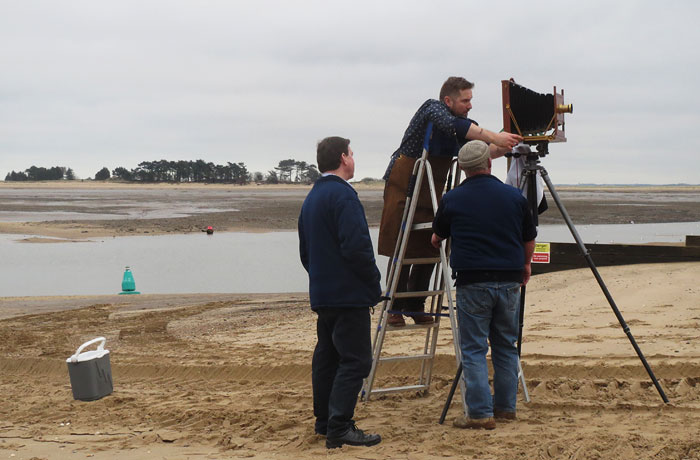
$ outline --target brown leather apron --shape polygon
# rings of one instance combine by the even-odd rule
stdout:
[[[391,258],[394,253],[406,201],[406,195],[410,179],[417,159],[401,155],[395,162],[385,186],[384,195],[384,204],[380,226],[378,244],[378,253]],[[410,258],[439,256],[439,252],[430,243],[432,230],[419,230],[411,232],[405,256]],[[451,157],[436,156],[427,158],[432,168],[434,182],[438,203],[442,196],[445,186],[446,178],[452,161]],[[413,224],[433,222],[434,213],[430,197],[429,185],[424,175]]]

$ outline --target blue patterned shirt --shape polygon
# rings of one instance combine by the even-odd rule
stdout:
[[[383,179],[388,180],[392,168],[397,158],[402,154],[408,157],[419,158],[422,154],[424,138],[428,122],[433,121],[433,132],[429,147],[430,156],[456,156],[460,148],[466,141],[466,135],[472,123],[479,125],[473,120],[453,115],[446,104],[434,99],[429,99],[419,108],[411,120],[398,149],[392,155]]]

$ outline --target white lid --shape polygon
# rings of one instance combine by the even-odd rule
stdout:
[[[106,340],[104,337],[98,337],[82,344],[77,350],[75,354],[70,357],[66,359],[66,362],[72,363],[88,361],[94,359],[101,358],[110,352],[109,350],[105,350],[104,347]],[[82,352],[83,349],[97,342],[101,342],[98,346],[97,350],[94,350],[86,352]]]

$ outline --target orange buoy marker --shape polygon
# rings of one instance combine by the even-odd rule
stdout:
[[[119,295],[138,294],[141,293],[135,290],[135,282],[129,266],[127,266],[124,273],[123,277],[122,286],[122,292],[119,293]]]

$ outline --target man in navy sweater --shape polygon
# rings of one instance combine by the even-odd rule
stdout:
[[[461,185],[444,195],[433,222],[432,245],[438,248],[444,238],[451,237],[450,263],[456,280],[458,317],[463,369],[467,389],[466,400],[469,414],[457,418],[453,424],[460,428],[495,429],[496,419],[515,420],[518,377],[518,355],[515,343],[518,335],[520,287],[528,282],[531,272],[531,262],[537,232],[527,201],[516,188],[504,184],[491,174],[491,159],[488,145],[480,140],[467,142],[459,151],[458,160],[460,168],[469,176]],[[486,357],[490,342],[494,373],[493,378],[494,396],[491,395]]]
[[[326,435],[326,448],[336,448],[345,444],[369,446],[378,444],[382,438],[376,434],[367,434],[356,427],[352,418],[363,379],[368,376],[372,361],[370,331],[370,308],[377,304],[381,297],[380,274],[377,268],[364,210],[354,189],[347,181],[354,176],[354,159],[349,140],[339,137],[329,137],[319,143],[317,149],[317,161],[322,177],[318,179],[304,201],[298,223],[301,262],[309,275],[310,306],[317,314],[317,343],[312,360],[312,382],[316,434]]]

